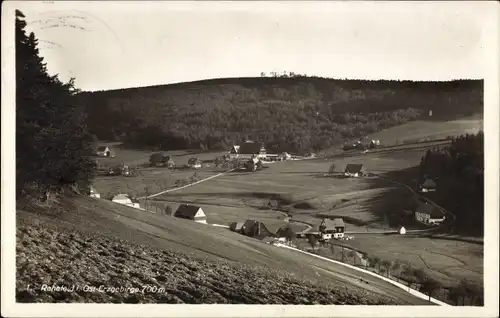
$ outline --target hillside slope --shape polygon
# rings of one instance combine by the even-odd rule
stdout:
[[[354,274],[348,269],[272,246],[231,232],[227,230],[168,217],[163,217],[104,201],[83,197],[76,197],[62,200],[49,210],[31,207],[18,210],[17,253],[17,301],[36,301],[150,302],[219,303],[386,304],[427,304],[422,300],[414,297],[387,283],[363,274]],[[51,284],[136,287],[148,284],[164,288],[168,292],[145,294],[84,292],[68,293],[41,292],[40,287],[42,283]],[[318,271],[317,267],[326,270],[328,275]],[[361,277],[370,284],[360,282]],[[31,290],[26,289],[27,284],[31,284]]]
[[[78,95],[79,100],[87,108],[89,129],[100,139],[112,139],[125,141],[137,147],[161,147],[165,149],[199,148],[204,149],[226,149],[229,145],[247,139],[261,140],[270,149],[278,151],[300,152],[323,149],[347,139],[361,136],[428,115],[429,110],[433,111],[432,119],[447,120],[482,112],[483,81],[419,82],[336,80],[331,79],[299,77],[295,78],[248,78],[211,80],[160,86],[96,92],[85,92]]]

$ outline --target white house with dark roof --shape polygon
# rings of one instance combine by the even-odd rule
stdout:
[[[415,212],[415,219],[420,222],[422,223],[429,224],[438,224],[442,223],[445,219],[446,218],[443,212],[431,204],[427,203],[421,203],[417,208]]]
[[[207,223],[207,217],[205,213],[202,208],[197,206],[186,204],[181,204],[175,212],[173,216],[179,218],[185,219],[192,220],[198,223],[208,224]]]
[[[138,201],[129,197],[129,195],[125,194],[118,194],[112,198],[112,201],[116,203],[128,206],[135,208],[140,208],[140,205]]]
[[[345,224],[342,218],[336,218],[333,220],[327,218],[323,219],[319,227],[319,231],[321,232],[322,238],[324,240],[328,240],[332,238],[338,239],[339,238],[343,238],[344,236],[345,228]]]
[[[99,146],[97,149],[96,154],[97,156],[104,157],[114,157],[114,154],[112,150],[107,146]]]
[[[428,178],[423,181],[423,182],[419,184],[419,191],[424,193],[437,191],[436,190],[437,188],[436,182],[433,180],[429,178]]]
[[[344,175],[348,177],[358,177],[362,176],[362,169],[363,165],[361,164],[347,164],[344,173]]]

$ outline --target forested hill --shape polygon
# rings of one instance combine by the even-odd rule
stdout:
[[[282,78],[278,77],[256,78],[219,79],[158,86],[94,92],[81,92],[78,97],[87,107],[89,130],[100,139],[121,140],[138,147],[161,147],[165,149],[199,148],[204,149],[223,149],[246,138],[265,142],[268,148],[278,151],[316,151],[353,138],[422,117],[427,117],[431,109],[433,114],[432,119],[453,119],[482,112],[483,96],[483,80],[465,80],[445,82],[377,81],[339,80],[311,77]]]

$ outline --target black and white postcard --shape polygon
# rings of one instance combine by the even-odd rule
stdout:
[[[498,317],[499,95],[499,4],[493,1],[386,1],[4,1],[2,11],[2,317],[139,317]]]

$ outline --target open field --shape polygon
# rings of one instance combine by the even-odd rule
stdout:
[[[210,303],[272,303],[397,304],[428,304],[427,302],[403,292],[398,288],[362,273],[354,272],[348,268],[283,249],[219,228],[170,217],[160,216],[102,200],[83,197],[70,197],[54,203],[51,209],[25,206],[18,210],[17,299],[30,301],[36,292],[41,301],[64,301],[76,296],[97,302],[115,301],[138,302],[159,301],[163,302]],[[123,294],[115,295],[96,293],[90,295],[80,293],[71,295],[63,294],[56,298],[54,294],[41,292],[39,288],[44,283],[50,283],[69,284],[86,284],[94,286],[124,283],[128,287],[136,287],[146,284],[166,288],[173,297],[165,298],[161,295],[139,295],[123,300]],[[301,286],[307,290],[317,290],[306,295],[292,286]],[[28,282],[32,284],[32,292],[25,290]],[[128,261],[121,266],[116,263],[118,259]],[[78,252],[83,246],[88,251],[84,254]],[[278,297],[279,290],[290,290]],[[265,279],[275,284],[270,285],[264,284]],[[202,285],[198,290],[192,286]]]
[[[109,145],[116,155],[114,158],[102,158],[96,157],[99,163],[101,173],[94,180],[93,184],[102,197],[106,197],[120,193],[127,193],[136,196],[142,196],[147,194],[145,193],[153,194],[165,189],[174,188],[177,181],[182,181],[187,182],[196,174],[197,179],[202,179],[220,173],[224,169],[218,169],[214,167],[212,161],[218,156],[222,155],[222,153],[207,152],[202,153],[191,151],[172,151],[163,153],[171,156],[177,165],[177,169],[158,168],[148,167],[149,158],[154,151],[138,150],[133,150],[124,148],[118,143],[101,143],[104,145]],[[107,167],[112,167],[121,163],[138,167],[139,171],[138,175],[134,177],[114,176],[109,176],[103,175]],[[183,168],[193,156],[211,165],[210,167],[204,167],[200,169],[189,169]]]
[[[379,140],[385,145],[390,145],[399,144],[429,140],[443,139],[449,136],[458,136],[467,133],[471,134],[483,129],[483,119],[476,116],[472,117],[459,120],[447,121],[424,121],[422,120],[414,121],[377,132],[367,136],[367,140]]]
[[[446,121],[429,121],[421,120],[413,121],[400,125],[379,131],[365,136],[365,142],[372,140],[379,140],[383,146],[379,149],[374,149],[369,151],[376,152],[385,152],[387,147],[391,151],[396,150],[395,147],[399,150],[408,149],[416,149],[442,145],[444,140],[451,136],[459,136],[466,133],[473,134],[483,129],[483,120],[482,116],[477,115],[458,120]],[[329,156],[347,156],[359,154],[362,151],[356,150],[344,152],[342,146],[325,149],[319,153]]]

